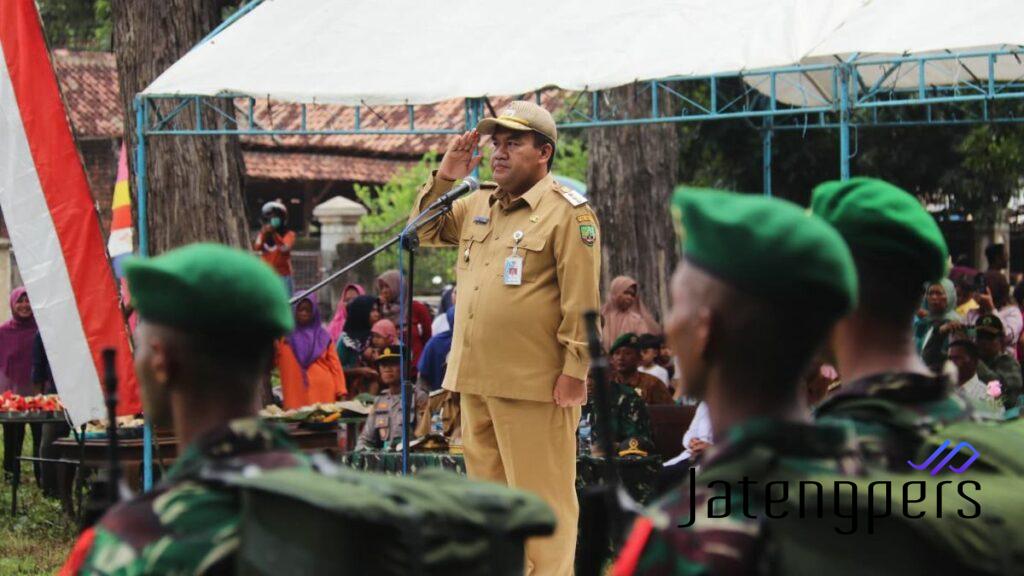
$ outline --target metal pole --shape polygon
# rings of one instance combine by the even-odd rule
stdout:
[[[850,177],[850,168],[849,164],[850,156],[850,121],[849,98],[849,68],[846,64],[837,69],[839,74],[840,102],[839,119],[840,141],[840,180],[848,180]]]
[[[468,108],[466,131],[474,129],[482,118],[483,101],[479,98],[471,98],[466,100],[466,104]],[[472,171],[472,176],[479,180],[479,165]]]
[[[137,220],[139,244],[138,250],[141,257],[148,257],[148,243],[146,171],[145,125],[148,118],[147,110],[148,100],[136,94],[135,100],[136,122],[136,163],[135,167],[136,181]],[[143,491],[151,490],[153,482],[152,426],[148,416],[144,414],[143,441]]]
[[[402,421],[402,475],[408,475],[409,435],[409,429],[410,393],[414,391],[415,382],[412,382],[413,364],[412,348],[414,328],[413,324],[414,280],[416,252],[418,245],[418,235],[414,230],[413,237],[402,235],[402,247],[408,254],[408,273],[407,278],[403,278],[402,288],[404,293],[400,295],[405,297],[405,342],[402,348],[402,356],[401,361],[403,365],[401,385]],[[403,257],[402,250],[399,250],[398,259]]]
[[[772,197],[772,191],[771,173],[772,153],[773,127],[772,117],[769,116],[764,119],[764,127],[762,133],[763,165],[763,192],[765,196]]]

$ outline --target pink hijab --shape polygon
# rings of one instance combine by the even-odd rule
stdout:
[[[374,324],[371,329],[372,333],[379,335],[387,339],[387,345],[395,344],[398,336],[396,325],[391,321],[386,319],[381,319]]]
[[[328,327],[328,332],[334,342],[339,341],[340,336],[344,329],[344,326],[347,315],[347,309],[344,298],[349,289],[354,289],[358,295],[365,295],[365,289],[359,284],[352,283],[345,286],[342,292],[336,307],[336,312]]]
[[[14,305],[26,292],[25,288],[19,287],[12,291],[10,297],[10,305],[12,313],[12,318],[0,326],[0,392],[9,391],[22,395],[32,393],[31,371],[32,363],[32,350],[38,330],[34,316],[23,319],[14,314]]]
[[[627,276],[620,276],[613,279],[610,286],[608,298],[602,308],[603,329],[602,340],[605,350],[609,349],[614,341],[619,335],[627,333],[644,334],[661,334],[661,328],[646,308],[639,297],[639,290],[638,283],[633,279]],[[620,296],[630,288],[637,286],[638,296],[633,305],[628,309],[623,311],[618,307],[617,302]]]

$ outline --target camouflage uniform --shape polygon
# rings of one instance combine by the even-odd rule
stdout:
[[[981,381],[986,383],[996,380],[1000,381],[1002,392],[1000,398],[1007,410],[1017,407],[1022,390],[1022,377],[1020,364],[1008,354],[1005,353],[988,362],[979,359],[977,370],[977,374]]]
[[[939,376],[904,373],[884,373],[844,384],[837,393],[823,402],[814,413],[818,422],[846,426],[852,429],[858,451],[867,463],[897,472],[908,472],[907,461],[921,462],[947,439],[953,441],[967,440],[981,456],[971,465],[980,471],[1024,474],[1024,457],[1006,449],[1010,445],[1018,445],[1022,439],[1022,427],[1015,423],[1003,423],[984,406],[973,402],[955,392],[955,383],[949,372]],[[970,452],[963,452],[950,464],[955,465],[969,458]]]
[[[704,468],[693,489],[696,520],[690,527],[691,492],[689,482],[657,501],[638,519],[616,566],[615,574],[680,574],[750,574],[763,571],[772,561],[766,556],[779,532],[765,530],[762,521],[743,516],[742,490],[730,490],[732,512],[727,518],[713,519],[702,515],[710,498],[720,495],[706,487],[714,480],[721,480],[734,484],[743,477],[760,482],[764,480],[791,480],[818,474],[850,474],[859,472],[846,432],[840,428],[792,423],[760,418],[749,420],[730,429],[727,437],[708,451]],[[754,517],[763,517],[756,497],[747,503]]]
[[[93,531],[84,533],[82,539],[93,539],[78,573],[123,576],[139,574],[200,574],[219,573],[232,568],[239,541],[237,532],[240,506],[237,493],[226,488],[215,479],[219,476],[235,474],[245,468],[274,469],[290,467],[310,468],[309,461],[290,441],[284,431],[257,418],[246,418],[232,421],[207,433],[191,444],[155,489],[117,506],[107,513]]]
[[[623,384],[611,383],[609,387],[612,418],[611,427],[613,431],[613,444],[617,446],[622,441],[629,438],[636,438],[651,439],[651,430],[649,414],[638,389]],[[593,399],[589,399],[583,410],[583,414],[591,416],[595,431],[600,429],[596,421],[596,407]]]

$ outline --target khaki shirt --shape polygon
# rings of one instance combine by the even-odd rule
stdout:
[[[561,373],[585,381],[589,366],[583,312],[599,309],[600,242],[597,218],[588,204],[574,205],[563,193],[569,191],[548,175],[520,197],[512,200],[493,183],[484,183],[478,191],[453,203],[452,212],[420,230],[419,237],[423,245],[458,246],[457,274],[458,294],[453,342],[443,387],[448,390],[504,398],[551,402],[554,384]],[[518,256],[523,257],[521,286],[504,284],[505,261],[512,254],[517,230],[524,234],[518,244]],[[422,189],[411,219],[453,185],[435,176]]]
[[[402,413],[401,392],[393,393],[386,389],[374,399],[374,406],[365,423],[357,442],[356,449],[363,450],[388,448],[391,442],[402,437]],[[410,435],[414,434],[419,416],[424,410],[428,402],[428,395],[419,389],[410,388],[407,394],[411,394],[409,411]]]

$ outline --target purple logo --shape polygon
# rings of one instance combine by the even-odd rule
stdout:
[[[958,466],[950,466],[949,469],[958,474],[967,470],[976,459],[980,456],[974,447],[967,442],[960,442],[943,458],[931,470],[930,475],[934,476],[957,455],[962,447],[970,449],[971,455],[964,463]],[[946,440],[929,456],[927,460],[920,464],[916,464],[909,460],[907,462],[911,467],[917,470],[923,470],[929,467],[951,443],[951,440]]]

